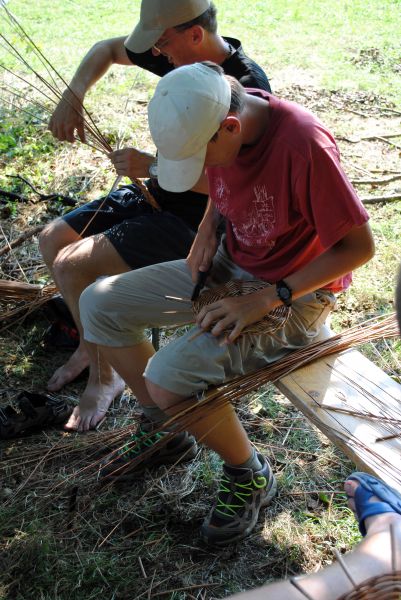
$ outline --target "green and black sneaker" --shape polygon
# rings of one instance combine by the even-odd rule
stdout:
[[[260,509],[268,505],[276,494],[277,484],[269,463],[260,453],[256,454],[263,467],[259,471],[243,468],[234,468],[223,464],[223,476],[220,483],[220,488],[216,502],[211,512],[203,524],[201,530],[202,537],[207,543],[219,546],[224,546],[238,541],[250,534],[256,524]]]
[[[108,454],[101,462],[99,472],[99,477],[123,481],[133,479],[139,476],[147,469],[165,464],[177,464],[193,460],[198,452],[198,447],[195,438],[186,431],[175,434],[169,440],[140,461],[136,460],[170,432],[157,432],[152,435],[152,426],[149,422],[146,425],[142,424],[123,446]]]

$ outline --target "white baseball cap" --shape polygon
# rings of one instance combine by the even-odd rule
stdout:
[[[231,86],[223,74],[203,63],[196,63],[175,69],[166,75],[159,81],[153,97],[148,106],[148,118],[151,135],[158,150],[158,180],[161,187],[171,192],[182,192],[191,189],[199,179],[203,170],[208,143],[228,114],[231,101]]]
[[[142,0],[141,4],[140,19],[133,32],[129,35],[125,41],[125,47],[135,53],[141,53],[150,49],[160,38],[166,29],[177,26],[192,20],[198,17],[206,11],[210,6],[210,0]]]

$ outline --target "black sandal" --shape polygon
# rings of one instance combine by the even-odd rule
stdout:
[[[11,439],[31,432],[31,431],[64,424],[72,412],[73,408],[64,401],[44,394],[22,391],[18,397],[16,402],[18,410],[16,410],[10,405],[4,408],[0,408],[0,439]]]

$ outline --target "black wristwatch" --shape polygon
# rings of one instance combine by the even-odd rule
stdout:
[[[292,290],[290,286],[283,280],[280,280],[276,282],[276,292],[278,297],[285,306],[290,307],[291,307],[292,303]]]

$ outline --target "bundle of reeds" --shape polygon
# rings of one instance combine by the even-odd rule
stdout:
[[[57,287],[53,284],[49,284],[45,286],[9,280],[0,280],[0,332],[30,314],[34,312],[49,301],[57,292]]]
[[[394,338],[400,336],[395,312],[385,316],[368,320],[332,337],[292,352],[276,362],[255,372],[236,378],[222,385],[208,390],[201,401],[197,401],[191,406],[179,412],[166,423],[162,427],[170,427],[174,425],[179,430],[191,429],[191,425],[202,417],[206,407],[209,414],[211,410],[215,410],[226,403],[236,404],[243,397],[269,382],[273,382],[285,376],[308,363],[319,358],[345,350],[353,346],[385,338]],[[133,459],[133,464],[139,463],[146,456],[151,455],[160,444],[167,443],[171,436],[169,435],[142,454],[140,458]],[[113,435],[107,434],[107,440],[110,445],[113,439]],[[121,430],[117,430],[116,435],[116,440],[121,439]],[[126,436],[131,432],[132,426],[126,429]],[[383,406],[382,417],[385,417],[385,406]],[[159,431],[155,430],[152,435]]]
[[[31,103],[42,111],[42,117],[35,113],[34,117],[47,126],[48,119],[44,115],[51,115],[54,108],[63,98],[63,90],[68,89],[79,105],[81,103],[60,73],[43,53],[21,24],[3,2],[0,6],[0,16],[10,29],[14,37],[20,41],[22,49],[18,48],[17,44],[3,33],[0,33],[0,46],[20,64],[29,75],[27,76],[17,73],[0,63],[0,67],[9,77],[12,83],[4,81],[1,89],[6,92],[12,98],[20,100],[25,104],[27,99],[27,91],[36,91],[42,101],[39,101],[36,96]],[[103,153],[107,154],[112,151],[112,147],[99,129],[89,111],[82,104],[84,130],[88,145]],[[76,105],[64,96],[64,100],[78,113]],[[20,82],[26,85],[22,90],[15,86]],[[35,67],[32,62],[36,60],[40,67]],[[13,101],[5,99],[13,107]],[[27,54],[31,57],[28,63]],[[38,69],[44,69],[45,74]],[[25,113],[24,107],[20,108]]]
[[[400,335],[395,313],[368,320],[328,339],[290,353],[279,361],[252,373],[234,379],[222,385],[209,389],[201,400],[196,400],[193,405],[180,411],[160,428],[153,430],[149,437],[174,425],[176,430],[187,430],[203,416],[206,408],[209,413],[227,403],[235,405],[246,395],[256,390],[267,383],[276,381],[308,363],[325,356],[349,349],[354,346],[386,338],[394,338]],[[100,432],[80,438],[80,445],[76,447],[75,438],[64,437],[51,447],[46,445],[45,457],[42,450],[30,458],[34,463],[40,460],[52,460],[57,457],[68,454],[71,474],[64,483],[74,477],[86,474],[91,477],[99,470],[100,462],[109,450],[119,448],[123,452],[129,438],[136,430],[137,423],[109,431]],[[151,455],[170,440],[174,433],[169,433],[131,462],[132,467]],[[12,454],[9,464],[6,456],[4,466],[17,466],[22,457]],[[382,406],[381,413],[382,420],[386,415],[386,407]],[[130,449],[135,448],[134,443]]]

